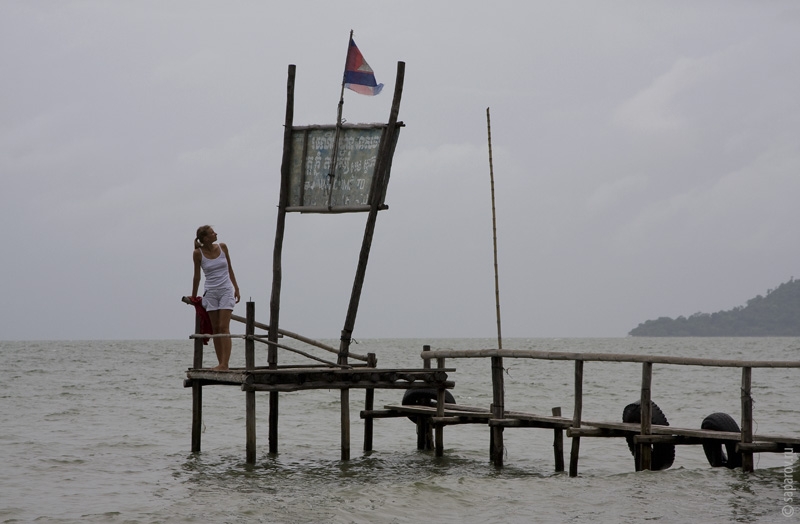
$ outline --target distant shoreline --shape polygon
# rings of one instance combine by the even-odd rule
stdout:
[[[780,284],[777,288],[768,290],[766,296],[759,295],[747,301],[747,305],[736,307],[730,310],[713,313],[696,313],[688,317],[680,316],[675,319],[664,317],[645,321],[629,332],[628,336],[667,337],[791,337],[800,336],[800,280],[796,281],[792,278],[787,282]]]

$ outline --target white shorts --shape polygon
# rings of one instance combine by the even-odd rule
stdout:
[[[229,288],[213,289],[206,290],[202,298],[202,304],[206,311],[227,310],[233,310],[236,304],[233,287]]]

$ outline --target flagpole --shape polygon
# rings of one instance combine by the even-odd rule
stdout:
[[[341,87],[340,100],[338,105],[337,120],[337,126],[341,126],[342,122],[342,114],[344,99],[343,101],[343,96],[345,88],[345,78],[347,63],[347,57],[349,54],[350,41],[352,41],[353,33],[351,29],[350,34],[348,41],[348,49],[346,55],[345,68],[344,66],[343,72],[342,83]]]
[[[352,41],[353,34],[353,30],[351,29],[348,41],[348,46],[346,56],[345,65],[343,69],[342,83],[341,85],[340,98],[337,111],[337,118],[332,155],[330,170],[328,175],[330,188],[328,198],[328,208],[331,208],[333,188],[338,152],[338,145],[342,121],[343,105],[344,101],[343,97],[345,88],[345,79],[347,64],[347,58],[349,55],[350,42]]]

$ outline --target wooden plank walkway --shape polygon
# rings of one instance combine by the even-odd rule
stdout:
[[[405,417],[412,415],[426,417],[432,425],[484,424],[490,426],[501,426],[507,428],[534,428],[566,430],[567,437],[622,437],[633,436],[636,443],[651,443],[682,445],[696,445],[711,441],[722,441],[737,442],[737,451],[768,452],[783,452],[788,449],[792,449],[796,452],[800,451],[800,438],[781,436],[753,434],[751,443],[742,442],[742,433],[717,431],[656,425],[651,425],[651,435],[642,435],[640,423],[581,421],[579,427],[573,427],[574,420],[570,418],[513,411],[505,411],[502,419],[494,418],[492,412],[483,408],[453,404],[445,404],[443,416],[437,415],[437,407],[397,405],[384,405],[384,410],[361,410],[361,418],[382,418]]]
[[[191,387],[196,380],[202,385],[219,385],[240,386],[243,391],[270,391],[289,392],[314,389],[435,389],[442,387],[449,389],[454,387],[454,381],[447,381],[447,373],[455,371],[455,368],[443,369],[409,369],[403,368],[381,369],[364,365],[345,369],[326,367],[291,366],[274,369],[259,367],[253,369],[235,368],[223,371],[189,368],[184,387]]]
[[[653,444],[715,444],[736,442],[736,452],[741,454],[741,466],[744,472],[754,471],[753,452],[783,452],[800,450],[800,438],[784,436],[756,435],[753,426],[752,368],[800,368],[800,361],[774,361],[715,359],[655,355],[498,349],[456,350],[439,349],[434,351],[424,348],[420,356],[424,360],[435,359],[442,368],[447,358],[490,358],[492,362],[493,405],[490,411],[494,414],[485,421],[494,430],[490,432],[490,460],[498,467],[502,467],[503,457],[502,430],[507,427],[535,427],[565,429],[572,440],[569,474],[577,477],[580,437],[633,437],[636,449],[636,470],[652,469]],[[654,425],[654,405],[651,400],[651,386],[654,364],[667,365],[722,367],[740,368],[742,377],[739,394],[741,401],[740,432],[727,432]],[[502,373],[494,373],[496,367],[502,369],[502,358],[516,358],[559,361],[572,361],[574,368],[574,403],[572,420],[560,417],[560,408],[554,408],[553,417],[530,414],[510,413],[504,410],[504,386]],[[634,424],[582,421],[584,362],[639,362],[642,366],[640,397],[635,417],[642,421]],[[467,419],[457,415],[449,416],[442,410],[437,410],[436,416],[423,417],[438,430],[446,424],[467,423]],[[471,418],[474,422],[479,416],[472,414]]]

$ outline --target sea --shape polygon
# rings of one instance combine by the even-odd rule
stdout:
[[[182,382],[192,362],[193,343],[187,340],[0,341],[0,522],[89,523],[547,523],[730,522],[753,523],[800,522],[799,465],[793,452],[755,454],[755,473],[710,467],[701,446],[677,446],[674,465],[667,470],[635,472],[633,459],[624,438],[581,438],[578,478],[554,471],[553,429],[506,428],[504,466],[498,469],[489,462],[489,431],[486,425],[447,426],[444,431],[444,457],[416,449],[415,425],[406,418],[375,419],[373,452],[362,452],[364,391],[351,389],[351,460],[340,460],[340,393],[337,389],[281,393],[278,454],[268,454],[268,394],[257,393],[257,459],[253,466],[245,462],[245,394],[237,387],[211,386],[204,388],[202,452],[191,453],[192,393]],[[800,338],[537,338],[502,340],[503,349],[667,355],[721,359],[800,360]],[[709,413],[724,412],[740,421],[740,369],[655,364],[653,368],[652,397],[673,426],[698,428]],[[505,358],[506,410],[545,414],[559,406],[564,416],[573,416],[573,362]],[[800,437],[800,369],[758,369],[752,369],[755,433]],[[585,362],[583,420],[620,421],[624,407],[639,398],[641,364]],[[498,347],[497,339],[359,339],[350,351],[377,354],[379,368],[422,367],[422,345],[437,349],[482,349]],[[458,404],[488,408],[492,394],[489,359],[448,359]],[[377,390],[375,408],[401,402],[402,390]],[[235,339],[231,366],[244,366],[244,342]],[[281,352],[280,363],[298,363],[302,357]],[[257,365],[266,365],[266,349],[257,346]],[[216,364],[210,344],[204,362]],[[568,466],[570,439],[565,437],[565,460]]]

